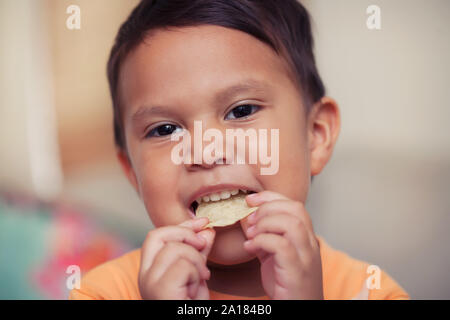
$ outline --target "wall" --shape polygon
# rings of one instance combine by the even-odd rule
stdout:
[[[416,0],[379,1],[349,0],[342,1],[313,0],[305,1],[315,22],[316,55],[320,71],[330,96],[337,100],[341,109],[342,129],[332,160],[314,182],[308,204],[317,232],[325,237],[333,246],[386,269],[415,298],[450,298],[450,283],[447,273],[450,268],[450,229],[450,201],[448,195],[450,188],[450,131],[448,126],[450,97],[448,85],[450,43],[448,39],[450,15],[450,2],[443,0],[424,1]],[[382,30],[368,30],[366,26],[366,8],[373,3],[381,7]]]

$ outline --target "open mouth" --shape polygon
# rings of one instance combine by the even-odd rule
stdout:
[[[200,204],[205,203],[211,202],[211,203],[215,202],[219,202],[223,200],[227,200],[236,197],[234,196],[251,194],[256,192],[252,190],[238,189],[234,189],[230,190],[222,190],[224,191],[210,193],[198,198],[191,203],[190,207],[195,216],[197,208]]]

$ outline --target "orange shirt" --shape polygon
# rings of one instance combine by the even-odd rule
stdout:
[[[322,239],[318,237],[320,248],[322,263],[324,298],[329,299],[409,299],[408,294],[391,278],[385,272],[381,271],[381,275],[379,288],[367,289],[366,279],[373,274],[371,270],[368,274],[369,264],[352,258],[344,253],[333,249]],[[140,261],[140,249],[136,249],[116,259],[107,262],[91,270],[82,278],[80,289],[73,289],[69,295],[69,299],[131,299],[136,300],[141,298],[138,287],[138,276]],[[268,299],[268,297],[251,297],[235,296],[210,290],[210,296],[211,300],[256,299]]]

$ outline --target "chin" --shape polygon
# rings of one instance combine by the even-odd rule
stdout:
[[[253,260],[255,257],[255,255],[250,254],[245,250],[243,246],[243,242],[247,240],[240,227],[235,227],[237,228],[222,230],[216,229],[216,235],[214,243],[210,253],[207,260],[215,264],[226,265],[234,265],[244,263]]]

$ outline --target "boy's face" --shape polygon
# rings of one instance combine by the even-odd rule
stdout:
[[[155,227],[177,224],[193,217],[190,208],[192,197],[201,188],[226,184],[225,190],[243,188],[254,191],[271,190],[298,201],[305,202],[310,184],[310,177],[320,171],[326,161],[318,161],[313,153],[315,135],[312,123],[306,116],[302,97],[289,75],[287,65],[270,47],[246,33],[231,29],[208,25],[156,32],[129,54],[122,67],[119,82],[125,138],[130,162],[122,155],[120,159],[127,176],[140,195]],[[188,130],[193,138],[194,134],[194,121],[202,121],[203,131],[212,128],[220,130],[225,138],[225,129],[267,129],[270,138],[270,129],[279,129],[279,151],[271,150],[268,144],[269,152],[279,152],[279,171],[274,175],[260,175],[260,164],[175,164],[171,159],[172,150],[179,142],[171,141],[169,133],[179,127]],[[227,265],[245,262],[253,258],[244,249],[242,244],[246,239],[240,222],[230,227],[216,229],[216,237],[209,259],[213,262]],[[224,89],[251,81],[257,82],[259,88],[236,92],[231,95],[219,95]],[[238,118],[231,110],[238,105],[257,105],[246,118]],[[165,124],[171,125],[159,130],[151,130]]]

